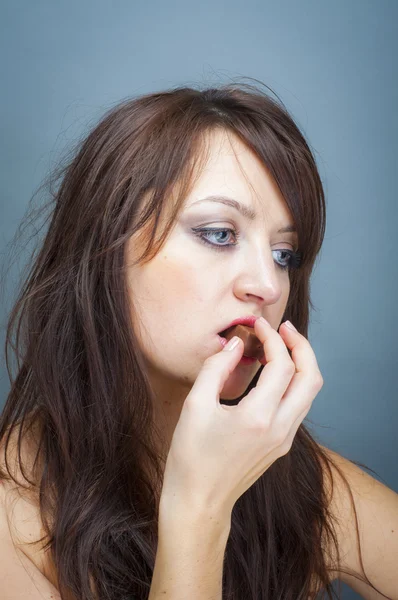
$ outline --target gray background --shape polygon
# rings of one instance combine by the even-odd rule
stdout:
[[[181,84],[217,84],[247,76],[261,80],[276,91],[296,119],[315,153],[327,196],[327,229],[323,249],[313,277],[312,295],[317,311],[312,313],[310,336],[325,382],[308,416],[314,422],[313,429],[321,443],[374,469],[388,486],[398,492],[397,451],[398,418],[396,381],[397,232],[396,173],[397,161],[397,103],[398,1],[341,0],[227,1],[160,1],[138,2],[70,1],[22,1],[1,3],[2,82],[1,105],[1,259],[4,266],[8,258],[8,245],[22,219],[31,196],[65,150],[90,128],[105,110],[120,99]],[[24,266],[23,253],[19,262],[10,268],[2,295],[1,344],[19,270]],[[10,389],[2,356],[1,403]],[[360,598],[346,585],[343,598]]]

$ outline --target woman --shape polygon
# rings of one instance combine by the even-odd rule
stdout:
[[[209,89],[179,88],[124,101],[108,112],[82,143],[68,165],[57,174],[60,180],[48,233],[9,320],[8,339],[18,319],[20,331],[16,345],[22,360],[1,417],[2,462],[2,550],[7,557],[0,568],[5,585],[4,597],[91,599],[164,598],[313,599],[321,588],[332,598],[332,580],[344,580],[371,599],[377,586],[383,598],[391,598],[397,587],[391,560],[375,554],[376,530],[371,529],[361,491],[372,482],[371,500],[383,500],[386,518],[378,531],[391,556],[398,548],[391,531],[397,523],[397,495],[347,460],[316,443],[303,422],[324,381],[307,338],[310,300],[309,281],[325,232],[325,199],[314,158],[301,132],[282,104],[253,85],[230,85]],[[359,527],[366,542],[369,574],[362,564],[355,509],[359,509]],[[223,348],[233,336],[240,340],[235,348]]]

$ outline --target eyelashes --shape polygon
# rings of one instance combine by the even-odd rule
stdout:
[[[217,234],[226,233],[232,233],[238,242],[240,235],[235,229],[227,228],[192,228],[194,235],[203,243],[210,247],[217,252],[230,250],[238,244],[219,244],[209,241],[209,237]],[[277,262],[278,267],[283,271],[290,269],[298,269],[302,262],[302,254],[299,252],[286,249],[278,249],[273,251],[288,255],[288,262],[284,264]]]

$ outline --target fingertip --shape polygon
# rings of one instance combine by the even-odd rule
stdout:
[[[289,320],[288,320],[283,323],[286,327],[288,331],[291,331],[297,333],[299,332],[297,330]]]
[[[255,326],[256,324],[260,324],[264,326],[270,325],[268,321],[263,317],[259,317],[255,322]]]
[[[231,340],[227,341],[229,342],[224,346],[223,350],[226,351],[231,351],[235,349],[239,345],[240,339],[238,336],[234,336]]]

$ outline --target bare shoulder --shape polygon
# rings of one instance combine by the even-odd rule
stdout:
[[[16,597],[16,585],[34,585],[35,590],[40,589],[43,598],[57,598],[56,575],[49,554],[42,549],[45,538],[39,507],[38,496],[28,485],[22,475],[16,450],[16,443],[17,431],[12,433],[7,450],[7,458],[10,470],[18,483],[10,479],[0,479],[0,547],[7,550],[1,554],[6,557],[7,565],[2,558],[2,577],[7,577],[9,590],[13,590],[14,596],[10,593],[10,597]],[[27,468],[27,473],[30,477],[32,473],[31,468],[33,461],[31,440],[24,440],[21,447],[21,457]],[[5,471],[5,441],[0,439],[0,468]],[[29,581],[24,580],[29,576]]]
[[[335,575],[367,600],[377,600],[384,597],[354,575],[367,578],[379,591],[393,599],[397,599],[398,579],[396,564],[398,553],[398,493],[380,482],[351,461],[326,447],[321,446],[329,458],[333,478],[324,477],[330,493],[330,510],[334,519],[341,562],[336,567]]]

